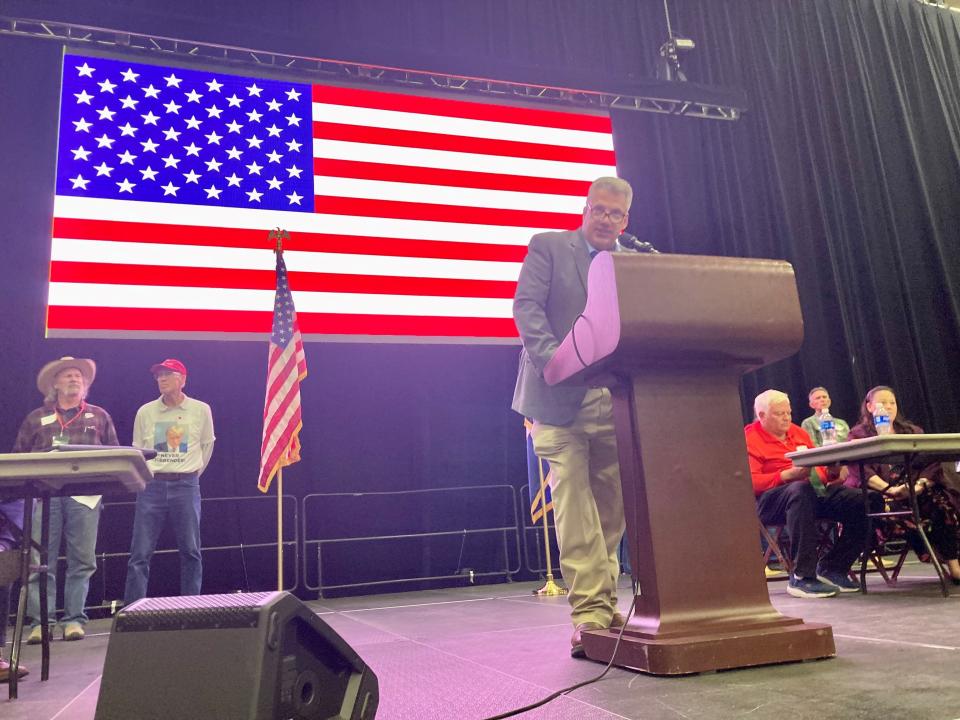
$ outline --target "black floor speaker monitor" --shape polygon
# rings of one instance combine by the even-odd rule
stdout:
[[[95,720],[291,720],[309,719],[368,720],[375,717],[379,697],[377,677],[346,642],[294,596],[285,592],[142,599],[121,610],[115,617],[107,651]]]

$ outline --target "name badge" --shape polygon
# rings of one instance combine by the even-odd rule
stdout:
[[[51,424],[56,421],[57,417],[55,413],[51,415],[45,416],[40,419],[41,426],[45,426]]]

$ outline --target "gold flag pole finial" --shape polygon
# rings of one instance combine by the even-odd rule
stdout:
[[[289,240],[289,233],[284,229],[278,227],[272,230],[271,230],[268,236],[268,240],[273,240],[275,244],[274,249],[274,253],[282,254],[283,250],[283,240]]]

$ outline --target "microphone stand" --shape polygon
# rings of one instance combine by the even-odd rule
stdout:
[[[634,235],[627,233],[623,233],[618,238],[618,242],[622,247],[639,252],[651,254],[660,254],[658,250],[650,243],[639,239]]]

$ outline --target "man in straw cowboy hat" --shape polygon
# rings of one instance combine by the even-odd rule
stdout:
[[[37,377],[37,387],[44,397],[44,405],[29,413],[21,425],[13,452],[38,452],[47,451],[59,445],[118,445],[118,440],[112,419],[105,410],[86,401],[87,393],[96,376],[96,364],[90,359],[65,357],[44,365]],[[64,613],[61,619],[64,640],[83,640],[86,620],[85,605],[90,579],[96,569],[95,551],[101,507],[101,496],[50,497],[50,521],[48,550],[49,582],[52,590],[48,595],[48,616],[50,625],[55,623],[56,572],[61,540],[65,541],[67,558],[63,600]],[[31,644],[40,643],[41,637],[38,579],[35,573],[30,580],[27,612],[32,626],[27,642]],[[38,502],[34,511],[34,539],[39,543],[41,506]]]

